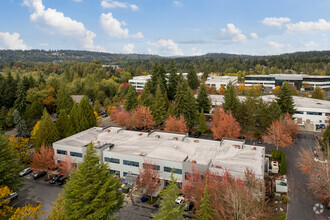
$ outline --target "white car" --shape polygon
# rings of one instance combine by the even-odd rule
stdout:
[[[21,177],[26,175],[32,172],[32,169],[31,168],[27,168],[25,169],[19,173],[20,178]]]
[[[322,160],[316,157],[314,159],[315,162],[323,163],[327,163],[327,160]]]
[[[178,197],[175,201],[175,203],[180,204],[182,204],[184,201],[184,197],[180,197],[182,196]]]

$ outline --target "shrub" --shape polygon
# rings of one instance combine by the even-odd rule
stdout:
[[[289,198],[287,195],[283,195],[282,194],[281,199],[283,203],[288,203],[290,199]]]
[[[278,150],[273,150],[272,153],[272,158],[275,159],[280,160],[282,155],[283,154],[284,154],[282,151]]]
[[[282,175],[286,174],[287,167],[286,166],[286,158],[284,153],[282,151],[281,157],[280,172]]]

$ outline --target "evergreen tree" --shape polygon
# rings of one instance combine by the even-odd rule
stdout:
[[[11,189],[13,190],[17,190],[19,188],[21,180],[18,176],[22,168],[20,166],[18,156],[10,145],[6,136],[0,134],[0,186],[7,186]]]
[[[212,104],[212,103],[206,89],[206,87],[204,83],[201,84],[196,101],[197,103],[198,111],[200,112],[203,108],[205,112],[209,112],[211,110]]]
[[[99,101],[97,99],[94,103],[94,112],[100,113],[101,111],[101,105]]]
[[[292,96],[292,89],[291,85],[287,82],[284,82],[279,91],[279,96],[278,94],[277,102],[281,109],[283,114],[287,113],[287,112],[292,115],[295,113],[294,102]]]
[[[257,120],[256,114],[257,116],[257,106],[256,99],[251,97],[248,97],[247,99],[239,103],[239,104],[236,111],[236,117],[235,117],[240,124],[241,128],[242,128],[241,132],[244,134],[247,134],[255,131],[257,121],[256,118]]]
[[[131,86],[128,91],[124,105],[125,109],[128,111],[129,111],[137,107],[138,103],[137,94],[135,88]]]
[[[97,125],[96,117],[95,117],[93,109],[86,96],[80,101],[80,102],[78,106],[78,132],[83,131],[89,128],[93,127]]]
[[[13,122],[14,122],[17,133],[18,136],[23,137],[28,137],[29,135],[29,134],[25,121],[20,115],[19,111],[16,108],[13,113]]]
[[[4,104],[7,108],[11,108],[13,106],[16,99],[17,82],[16,81],[12,76],[11,73],[9,73],[4,82],[3,95],[3,106]]]
[[[35,146],[37,150],[41,145],[49,146],[54,142],[60,139],[60,138],[59,134],[55,125],[51,119],[49,114],[46,109],[45,109],[43,113],[43,117],[40,123],[38,130],[36,131],[35,138]]]
[[[326,149],[327,153],[328,152],[330,145],[330,125],[328,125],[322,136],[322,141],[323,149]]]
[[[320,99],[323,100],[325,95],[324,96],[324,91],[319,87],[318,86],[313,90],[312,94],[312,98],[316,99]]]
[[[93,148],[92,143],[87,146],[86,154],[84,157],[84,162],[79,164],[79,169],[73,172],[64,190],[64,213],[67,219],[109,219],[109,216],[113,214],[121,208],[124,200],[122,193],[117,191],[120,187],[120,178],[115,178],[115,174],[110,174],[108,165],[105,163],[99,163],[99,158],[96,154],[96,152]]]
[[[156,123],[159,124],[165,121],[167,117],[167,109],[166,104],[167,104],[165,99],[166,98],[167,100],[167,96],[165,97],[164,96],[161,91],[160,86],[159,84],[157,87],[156,93],[155,100],[152,106],[152,108],[153,118]]]
[[[198,131],[202,133],[204,133],[206,130],[206,119],[204,113],[203,114],[203,110],[202,108],[200,113],[199,120],[199,125],[197,131]]]
[[[259,129],[263,132],[270,126],[272,122],[279,119],[282,114],[282,113],[281,109],[277,103],[278,102],[273,101],[272,103],[266,103],[262,100],[260,100],[257,105],[257,116],[256,121],[257,119],[257,124],[259,125]]]
[[[212,220],[213,218],[212,213],[213,213],[211,201],[209,197],[209,195],[207,189],[207,181],[205,185],[204,193],[203,197],[201,199],[201,203],[200,208],[197,212],[198,219],[201,220]]]
[[[0,110],[0,128],[3,132],[6,128],[6,120],[8,109],[4,106],[2,106]]]
[[[57,107],[56,108],[57,113],[60,113],[60,110],[63,109],[67,112],[70,112],[73,106],[73,102],[72,98],[67,90],[68,89],[63,88],[61,89],[60,89],[57,95],[56,104]]]
[[[103,106],[107,108],[111,105],[111,102],[109,98],[107,97],[103,102]]]
[[[151,94],[151,90],[150,88],[151,84],[149,80],[145,85],[141,94],[140,99],[139,101],[141,105],[149,107],[152,105],[153,101],[152,95]]]
[[[200,83],[196,72],[195,66],[192,63],[189,68],[187,77],[188,83],[191,89],[196,90],[198,87]]]
[[[236,112],[239,104],[239,100],[236,94],[235,89],[231,82],[227,85],[224,95],[224,100],[223,107],[226,112],[231,111],[234,116],[236,115]]]
[[[27,124],[28,130],[31,130],[37,121],[40,120],[41,117],[43,113],[43,104],[39,101],[34,101],[32,104],[28,105],[27,106],[24,115],[24,119],[26,120]]]
[[[175,96],[176,92],[176,90],[179,78],[177,74],[177,70],[175,64],[172,59],[169,66],[170,69],[169,73],[170,73],[168,81],[168,98],[169,100],[173,100]]]
[[[74,134],[74,130],[71,122],[70,117],[69,117],[64,109],[61,109],[58,118],[55,123],[55,125],[59,134],[60,139],[61,139],[65,138]]]
[[[176,182],[178,180],[173,177],[173,170],[172,170],[170,178],[169,184],[161,193],[163,200],[161,200],[160,205],[160,209],[158,213],[154,215],[153,214],[153,219],[160,220],[173,220],[184,219],[183,216],[184,212],[185,204],[177,204],[174,202],[178,197],[180,194],[180,190],[177,185]]]
[[[70,114],[70,118],[71,122],[74,132],[79,132],[79,124],[78,109],[78,104],[75,102],[71,110]]]
[[[26,98],[26,91],[23,84],[23,81],[20,81],[18,84],[17,88],[15,104],[14,103],[15,109],[17,109],[18,110],[20,114],[22,114],[24,113],[26,102],[25,104]]]

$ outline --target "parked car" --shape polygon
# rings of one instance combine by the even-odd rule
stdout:
[[[196,132],[194,135],[195,138],[199,138],[201,136],[201,132]]]
[[[27,168],[20,172],[19,175],[21,177],[26,175],[32,172],[32,170],[29,166],[29,168]]]
[[[194,206],[193,202],[189,202],[191,203],[187,203],[185,206],[185,211],[191,211],[194,207]]]
[[[58,181],[58,185],[63,185],[67,182],[68,178],[64,176],[62,176],[58,179],[57,183]]]
[[[33,178],[34,180],[35,178],[35,180],[40,178],[46,175],[46,172],[44,171],[40,172],[35,172],[32,174]]]
[[[184,197],[180,196],[175,200],[175,203],[180,204],[182,204],[184,201]]]
[[[9,200],[13,200],[17,198],[18,196],[17,192],[14,192],[9,195],[3,198],[2,201],[5,202]]]
[[[258,144],[262,144],[263,143],[261,138],[258,138],[257,141]]]
[[[62,175],[57,175],[53,177],[51,181],[50,179],[50,184],[54,184],[57,183],[57,182]]]

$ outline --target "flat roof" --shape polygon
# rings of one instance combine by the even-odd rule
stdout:
[[[210,75],[207,79],[205,83],[220,82],[229,83],[231,81],[237,81],[238,77],[236,76],[222,76],[214,75]]]
[[[115,144],[110,148],[105,148],[104,152],[110,151],[116,153],[139,156],[177,162],[189,162],[216,168],[220,166],[224,169],[235,172],[242,173],[248,168],[253,170],[256,174],[261,176],[263,174],[264,152],[264,147],[245,145],[243,141],[239,140],[231,140],[225,139],[221,141],[209,140],[192,138],[188,137],[184,134],[163,132],[154,132],[150,133],[144,132],[125,130],[119,127],[110,127],[105,129],[99,128],[92,128],[61,140],[52,144],[57,144],[78,147],[84,147],[91,142],[98,146],[103,146],[107,144]]]
[[[305,78],[329,78],[330,81],[330,76],[321,76],[301,74],[270,74],[268,75],[246,75],[246,77],[275,77],[275,79],[280,80],[303,80]]]

